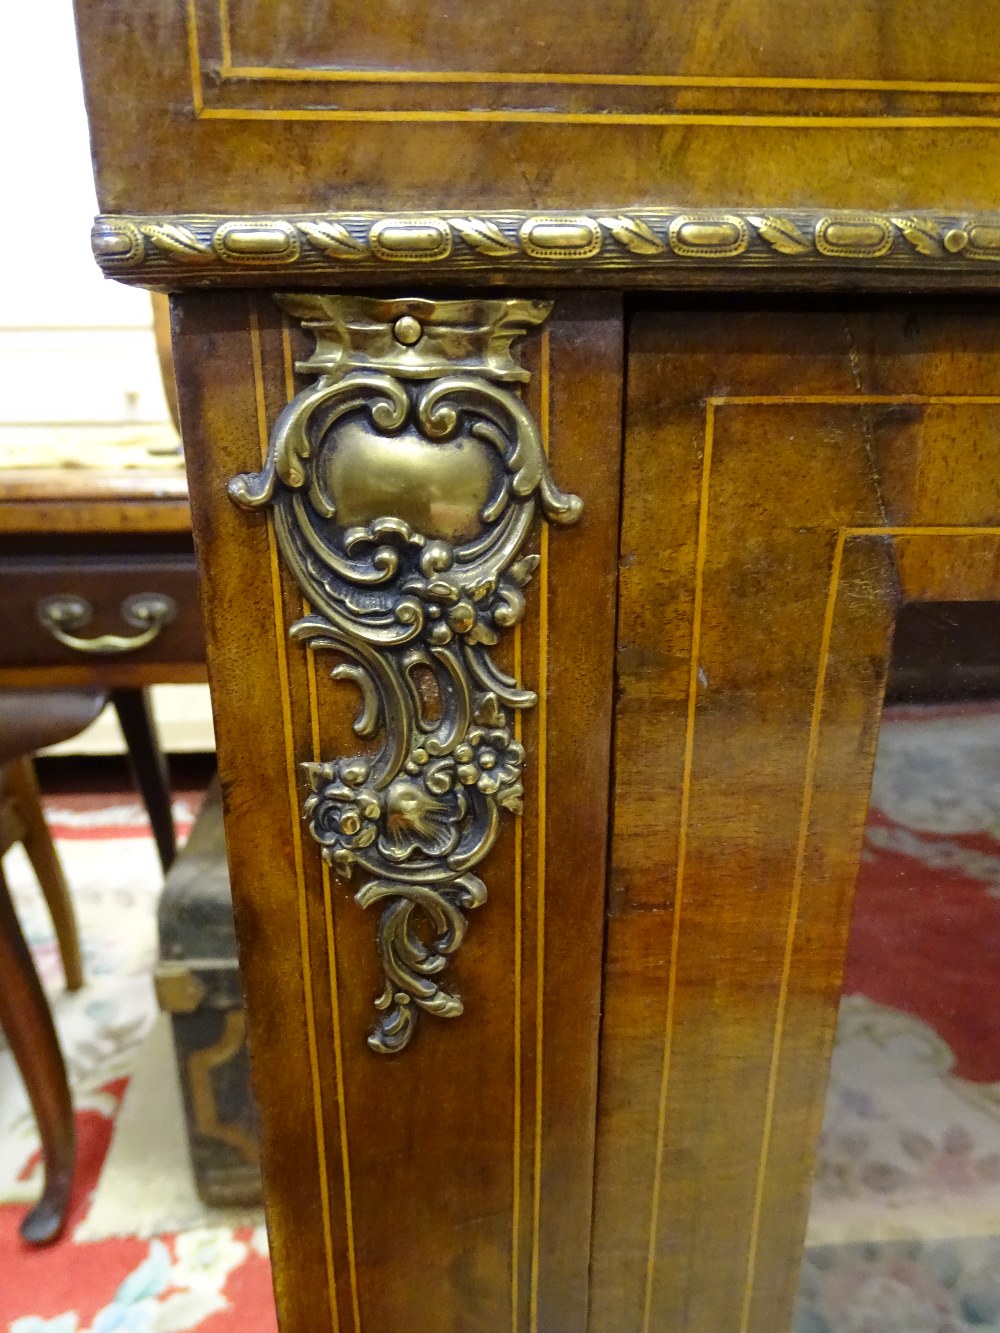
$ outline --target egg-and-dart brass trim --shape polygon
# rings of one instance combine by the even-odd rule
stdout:
[[[983,274],[989,265],[1000,269],[1000,215],[718,210],[701,211],[638,208],[584,212],[341,213],[234,216],[208,215],[103,215],[96,220],[92,236],[95,257],[106,275],[145,286],[245,285],[247,281],[273,277],[282,281],[365,278],[411,280],[417,270],[443,277],[481,273],[492,277],[573,274],[582,280],[663,281],[689,268],[794,270],[868,269]]]

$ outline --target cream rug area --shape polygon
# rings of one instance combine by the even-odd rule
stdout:
[[[842,999],[807,1239],[807,1246],[1000,1236],[1000,1085],[971,1082],[955,1075],[953,1053],[930,1025],[903,1011],[874,1003],[862,994]]]
[[[116,1122],[109,1150],[87,1215],[73,1235],[78,1243],[128,1236],[143,1238],[210,1227],[262,1227],[264,1219],[262,1208],[208,1208],[197,1195],[186,1142],[183,1111],[169,1017],[158,1015],[135,1058],[132,1074]]]

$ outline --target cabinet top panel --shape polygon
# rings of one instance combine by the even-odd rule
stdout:
[[[105,212],[253,212],[343,209],[563,208],[665,203],[697,208],[766,201],[775,205],[838,208],[984,208],[996,205],[998,175],[993,147],[1000,122],[1000,16],[973,0],[881,0],[687,0],[579,0],[571,9],[549,0],[441,4],[440,0],[385,0],[377,6],[347,6],[324,0],[148,0],[76,0],[101,206]]]
[[[970,42],[960,14],[931,0],[879,5],[788,0],[752,5],[700,0],[681,6],[650,0],[579,0],[569,12],[564,5],[507,0],[451,6],[436,0],[386,0],[368,13],[327,0],[283,6],[268,0],[199,0],[194,10],[207,47],[226,77],[248,79],[296,79],[307,82],[381,78],[401,85],[414,79],[509,83],[563,81],[599,87],[604,81],[676,83],[783,84],[803,79],[830,82],[996,83],[997,70],[989,49]],[[468,97],[451,97],[453,109],[468,109]]]

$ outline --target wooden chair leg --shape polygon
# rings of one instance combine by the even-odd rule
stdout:
[[[140,689],[115,689],[110,694],[124,734],[133,775],[146,807],[163,869],[168,870],[176,855],[176,839],[172,813],[170,782],[166,759],[158,740],[147,691]]]
[[[47,904],[56,934],[63,963],[67,989],[74,992],[85,984],[78,928],[70,894],[45,818],[32,761],[27,757],[9,763],[6,773],[6,788],[15,801],[21,823],[20,837],[34,870]]]
[[[0,868],[0,1021],[27,1090],[40,1133],[46,1180],[41,1198],[24,1217],[20,1227],[22,1238],[32,1244],[44,1244],[55,1240],[64,1228],[74,1174],[76,1146],[72,1106],[65,1067],[49,1007],[14,911],[6,881]]]

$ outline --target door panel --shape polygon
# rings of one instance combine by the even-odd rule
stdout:
[[[1000,326],[987,312],[953,311],[645,311],[633,321],[629,351],[609,937],[602,1047],[591,1329],[606,1333],[634,1330],[771,1333],[790,1324],[893,624],[903,600],[996,597],[1000,470],[991,463],[1000,433]]]

